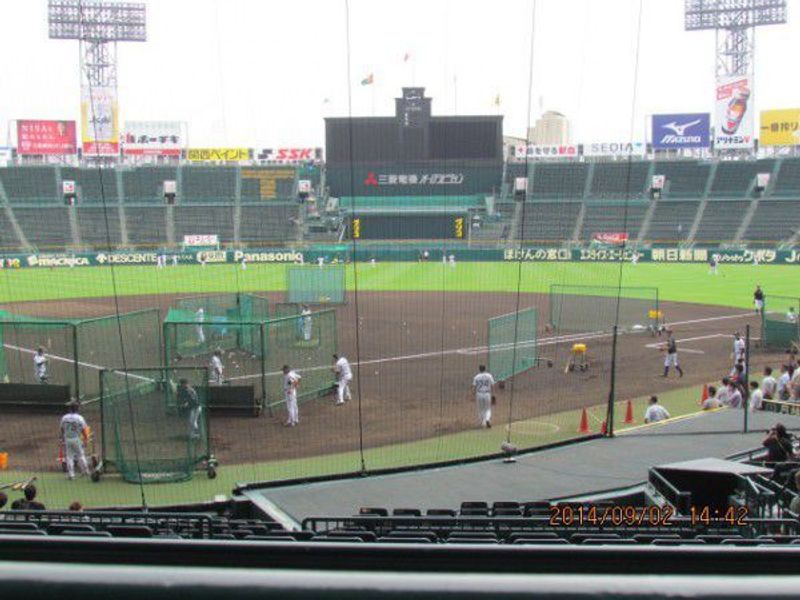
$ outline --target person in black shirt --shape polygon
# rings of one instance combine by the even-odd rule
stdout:
[[[679,364],[677,352],[677,344],[674,338],[672,330],[668,329],[667,331],[668,337],[666,344],[666,348],[661,348],[666,350],[667,354],[664,361],[664,369],[663,378],[668,376],[670,366],[673,366],[678,373],[680,377],[683,377],[683,372]]]
[[[29,484],[24,489],[24,498],[21,498],[14,501],[11,506],[11,510],[46,510],[43,504],[35,500],[37,492],[36,488],[33,484]]]
[[[753,294],[755,311],[758,315],[759,314],[763,313],[764,305],[764,295],[763,291],[759,285],[757,285]]]
[[[782,423],[776,423],[768,432],[767,437],[763,440],[762,444],[767,450],[767,456],[765,460],[768,463],[780,463],[788,461],[793,455],[793,451],[792,440],[785,427]]]

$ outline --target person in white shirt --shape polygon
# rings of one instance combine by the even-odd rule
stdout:
[[[324,265],[325,260],[323,256],[321,256],[317,258],[317,262],[320,269],[322,269]]]
[[[713,386],[709,386],[708,389],[709,396],[702,404],[702,410],[712,410],[717,409],[722,407],[722,404],[718,397],[718,390]]]
[[[731,381],[728,385],[728,400],[727,404],[732,408],[742,408],[744,401],[742,395],[738,387],[735,382]]]
[[[351,366],[346,357],[333,354],[334,364],[334,372],[336,376],[337,384],[337,396],[336,405],[342,405],[347,401],[351,400],[351,394],[349,384],[353,377]]]
[[[40,346],[37,350],[33,357],[34,370],[35,376],[39,383],[43,384],[47,382],[49,376],[48,371],[48,366],[49,360],[44,352],[44,348]]]
[[[284,365],[282,369],[283,375],[283,388],[284,398],[287,409],[287,420],[284,426],[292,427],[297,426],[299,422],[299,415],[297,397],[297,391],[301,378],[301,376],[287,365]]]
[[[790,401],[796,402],[800,402],[800,360],[796,365],[793,373],[790,379],[789,385]]]
[[[757,381],[751,381],[749,385],[751,389],[750,391],[749,408],[750,412],[754,412],[762,409],[764,397],[762,392],[763,391],[759,389],[759,385]]]
[[[715,396],[721,406],[728,406],[729,402],[728,393],[728,389],[730,381],[729,377],[723,377],[721,381],[722,384]]]
[[[223,375],[224,367],[222,361],[222,353],[220,349],[216,349],[213,353],[210,360],[210,383],[214,383],[220,385],[223,383]]]
[[[173,267],[177,267],[178,265],[178,257],[175,253],[172,257],[172,261]]]
[[[197,341],[198,345],[203,345],[205,342],[205,337],[203,324],[205,319],[204,314],[204,309],[201,307],[195,312],[196,332]]]
[[[797,321],[797,314],[793,306],[791,306],[788,310],[786,316],[787,321],[791,323],[796,323]]]
[[[737,331],[734,336],[733,355],[733,361],[734,365],[745,359],[745,340],[741,336],[739,332]]]
[[[312,339],[313,325],[312,312],[308,305],[303,305],[301,312],[301,325],[303,340],[307,342]]]
[[[247,261],[245,256],[243,256],[241,260],[241,268],[242,270],[246,270],[247,268]]]
[[[772,368],[768,366],[764,368],[764,376],[761,383],[761,389],[764,399],[775,399],[775,395],[777,390],[777,381],[772,375]]]
[[[375,268],[376,264],[376,260],[375,258],[371,258],[370,260],[370,264],[371,268]]]
[[[75,478],[74,465],[77,461],[84,475],[89,475],[89,469],[85,454],[84,445],[84,440],[88,438],[88,426],[85,420],[78,412],[79,403],[73,399],[68,404],[68,413],[63,416],[60,423],[60,429],[61,435],[64,445],[64,454],[67,466],[67,477],[71,480]]]
[[[638,264],[639,258],[639,253],[634,251],[631,257],[631,264],[635,266],[636,265]]]
[[[789,396],[789,384],[791,376],[788,365],[783,365],[781,375],[778,380],[777,384],[776,399],[781,400],[788,400]]]
[[[472,386],[472,392],[474,395],[477,406],[480,426],[483,428],[491,428],[492,394],[495,381],[491,373],[487,372],[485,365],[479,365],[479,373],[474,376]]]
[[[669,412],[662,406],[658,404],[658,399],[655,395],[650,397],[649,404],[645,414],[644,421],[646,423],[653,423],[665,420],[671,418]]]
[[[449,265],[451,268],[455,268],[456,266],[456,262],[455,255],[451,254],[450,254],[448,258]]]

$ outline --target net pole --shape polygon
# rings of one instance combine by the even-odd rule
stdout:
[[[80,398],[80,368],[78,360],[78,325],[73,323],[71,326],[72,327],[73,343],[73,357],[74,367],[75,389],[75,397],[79,402]]]
[[[750,332],[750,325],[746,324],[745,347],[745,363],[743,405],[743,434],[748,432],[749,403],[750,395],[749,383],[750,367],[750,345],[751,341]]]
[[[106,429],[105,425],[104,398],[105,395],[104,390],[106,369],[101,369],[99,374],[100,380],[99,384],[100,404],[100,426],[101,434],[100,432],[101,444],[101,455],[100,460],[102,464],[106,459]]]
[[[272,416],[272,407],[267,403],[266,384],[266,353],[267,349],[266,340],[266,323],[262,321],[259,327],[260,334],[261,366],[261,376],[262,390],[261,394],[262,400],[262,410],[264,405],[268,405],[269,415]]]
[[[614,420],[615,398],[616,361],[616,357],[618,330],[617,325],[614,325],[612,331],[611,364],[607,413],[606,422],[606,437],[614,437]]]

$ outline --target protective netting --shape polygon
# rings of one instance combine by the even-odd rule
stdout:
[[[136,483],[159,483],[183,481],[190,478],[198,465],[210,458],[211,454],[208,421],[208,381],[207,370],[202,368],[150,368],[146,369],[104,370],[101,374],[102,453],[105,470],[117,469],[125,481]]]
[[[616,323],[619,331],[632,330],[651,330],[656,328],[661,321],[663,316],[659,308],[658,287],[621,287],[594,285],[578,285],[552,284],[550,288],[549,297],[550,325],[556,332],[609,332]]]
[[[488,369],[497,381],[503,381],[537,366],[537,335],[538,311],[534,307],[488,319]]]
[[[342,304],[346,301],[345,289],[346,273],[344,264],[318,265],[299,265],[286,267],[286,302],[293,303],[318,304]]]
[[[800,297],[769,295],[765,300],[762,332],[763,344],[766,348],[774,350],[798,351],[800,342]]]

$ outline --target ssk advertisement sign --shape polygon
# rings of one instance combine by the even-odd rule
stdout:
[[[257,160],[262,161],[285,164],[309,162],[318,162],[322,160],[322,149],[309,147],[282,147],[278,148],[265,148],[260,150],[257,154]]]
[[[652,144],[655,149],[706,148],[710,146],[710,113],[685,113],[683,114],[657,114],[652,116]]]

